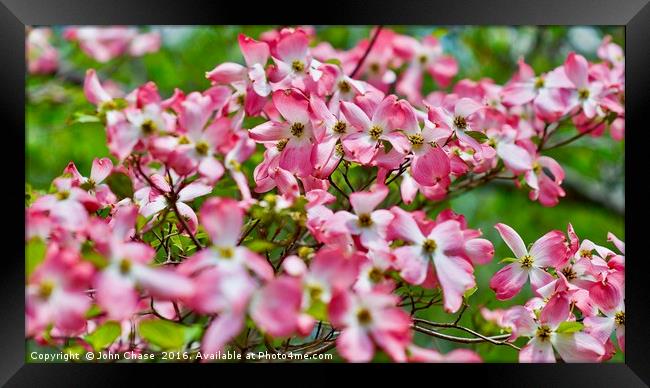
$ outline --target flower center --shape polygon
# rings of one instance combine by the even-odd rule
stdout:
[[[358,225],[361,227],[368,227],[372,225],[374,223],[373,222],[369,214],[367,214],[363,213],[365,214],[360,214],[358,217]]]
[[[368,276],[370,280],[374,283],[379,283],[383,277],[383,271],[377,267],[373,267],[369,273]]]
[[[148,119],[141,124],[141,128],[142,132],[146,135],[150,135],[156,132],[156,125],[152,120]]]
[[[374,140],[379,140],[380,136],[383,134],[383,130],[380,126],[374,125],[369,130],[369,136]]]
[[[56,193],[56,197],[60,200],[64,200],[70,197],[70,192],[68,191],[61,191]]]
[[[119,264],[119,269],[120,273],[125,274],[129,273],[131,269],[132,265],[131,261],[127,259],[122,259]]]
[[[290,129],[291,133],[294,137],[299,138],[303,135],[305,127],[304,124],[297,122],[295,123],[293,123]]]
[[[460,116],[456,116],[453,122],[456,127],[460,129],[466,129],[467,127],[467,122],[465,117]]]
[[[422,135],[420,134],[416,134],[412,135],[408,135],[408,139],[411,143],[411,144],[415,146],[419,146],[423,144],[424,143],[424,139]]]
[[[38,295],[43,299],[48,299],[51,295],[54,289],[54,283],[50,281],[45,281],[41,283],[38,291]]]
[[[378,63],[374,62],[375,63],[371,63],[369,67],[371,72],[376,74],[377,73],[378,73],[380,69],[380,65]]]
[[[563,268],[561,272],[566,278],[569,281],[574,279],[577,278],[577,273],[572,269],[573,268],[569,266],[564,268]]]
[[[347,126],[346,122],[341,121],[337,121],[335,125],[333,127],[333,131],[338,134],[342,134],[346,133],[347,127]]]
[[[323,293],[323,289],[320,286],[316,285],[310,285],[308,286],[308,290],[310,297],[311,301],[320,301],[322,297]]]
[[[537,77],[534,83],[534,87],[537,89],[543,88],[545,84],[545,82],[543,78],[541,77]]]
[[[303,62],[299,60],[294,60],[291,65],[293,70],[296,72],[300,72],[304,71],[305,66]]]
[[[625,324],[625,312],[621,311],[620,311],[615,314],[615,323],[620,326],[624,326]]]
[[[243,94],[238,94],[236,98],[237,103],[241,106],[243,106],[245,103],[245,95]]]
[[[528,268],[532,267],[534,260],[531,255],[524,255],[519,259],[519,263],[520,263],[522,268]]]
[[[418,60],[420,64],[424,64],[426,63],[428,59],[426,55],[420,55],[418,58]]]
[[[287,138],[279,140],[277,144],[276,145],[277,150],[281,152],[286,146],[288,142],[289,139],[285,139]]]
[[[356,316],[358,321],[361,325],[367,325],[371,323],[372,322],[372,318],[371,314],[369,310],[365,308],[360,308],[357,312]]]
[[[188,137],[184,135],[182,135],[178,140],[178,144],[190,144],[190,141]]]
[[[423,243],[423,250],[427,253],[432,253],[436,250],[437,246],[436,242],[434,240],[430,239],[426,239]]]
[[[338,85],[339,90],[343,93],[348,93],[351,91],[351,87],[349,83],[346,81],[343,80],[339,82]]]
[[[208,154],[209,149],[209,145],[204,141],[200,141],[202,142],[197,143],[195,147],[196,152],[199,154],[204,156]]]
[[[234,256],[234,252],[232,247],[217,247],[217,251],[221,258],[226,259],[230,259]]]
[[[580,257],[584,258],[591,259],[593,255],[591,251],[586,249],[581,249],[579,253]]]
[[[589,98],[590,93],[588,89],[583,89],[585,88],[578,90],[578,96],[580,100],[585,100]]]
[[[536,335],[541,341],[545,341],[549,339],[551,334],[551,330],[548,326],[544,325],[540,327],[536,330]]]

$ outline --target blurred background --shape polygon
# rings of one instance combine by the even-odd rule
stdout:
[[[126,92],[150,80],[155,82],[164,99],[177,87],[185,91],[202,90],[210,86],[204,74],[225,60],[243,63],[236,37],[241,32],[258,39],[260,33],[278,26],[159,26],[142,28],[143,31],[158,31],[163,39],[160,51],[139,57],[120,56],[105,63],[98,63],[83,53],[77,45],[61,38],[64,26],[54,27],[51,42],[59,51],[59,71],[54,75],[26,75],[26,190],[47,190],[53,178],[60,174],[69,161],[73,161],[84,175],[88,175],[93,158],[108,155],[102,124],[73,122],[75,112],[90,112],[95,108],[85,100],[81,85],[86,68],[96,68],[102,81],[109,78]],[[599,138],[584,137],[568,146],[549,151],[548,155],[558,160],[568,174],[564,185],[567,195],[555,208],[547,208],[529,200],[526,193],[509,184],[492,183],[455,199],[437,204],[440,210],[449,207],[466,216],[470,228],[480,228],[495,245],[496,253],[493,264],[477,267],[476,273],[479,289],[470,299],[472,307],[464,314],[462,322],[484,333],[499,333],[497,329],[480,318],[479,307],[500,308],[524,302],[532,295],[528,288],[511,301],[497,302],[488,286],[490,277],[502,266],[498,260],[512,255],[492,226],[498,222],[506,223],[517,230],[528,245],[552,228],[565,231],[570,221],[581,239],[588,238],[598,244],[607,245],[606,236],[609,230],[624,240],[624,142],[614,141],[606,134]],[[458,59],[460,71],[455,79],[491,77],[497,84],[506,82],[515,71],[518,58],[523,57],[538,73],[550,70],[562,64],[568,52],[573,50],[592,60],[596,60],[596,50],[605,35],[612,35],[613,41],[624,47],[624,31],[623,27],[563,26],[541,27],[449,27],[387,26],[397,32],[417,37],[433,34],[441,40],[444,50]],[[336,48],[350,48],[360,40],[368,38],[372,27],[316,26],[317,41],[328,41]],[[517,361],[517,352],[511,348],[482,344],[474,347],[487,362],[513,362]],[[460,345],[418,336],[417,343],[445,352]],[[444,321],[450,318],[438,307],[429,309],[424,316],[432,320]],[[436,89],[430,77],[425,75],[424,94]],[[612,361],[623,361],[623,356],[619,352]],[[569,137],[572,128],[561,128]]]

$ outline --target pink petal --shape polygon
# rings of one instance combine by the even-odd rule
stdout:
[[[466,118],[476,112],[484,108],[484,106],[470,98],[464,97],[457,101],[455,105],[455,115],[461,117]]]
[[[244,315],[236,312],[225,312],[214,319],[204,334],[201,345],[201,350],[207,354],[213,354],[223,350],[224,346],[238,334],[244,327]]]
[[[450,160],[446,153],[439,147],[430,147],[428,151],[422,155],[414,155],[411,166],[411,173],[413,178],[420,184],[426,186],[433,186],[440,180],[450,174]]]
[[[265,66],[268,60],[270,53],[269,45],[265,42],[260,42],[253,39],[245,35],[240,33],[238,36],[238,41],[247,66],[251,67],[254,64],[260,64],[263,66]]]
[[[528,278],[528,273],[522,268],[520,264],[515,262],[515,263],[510,264],[500,270],[494,275],[490,281],[490,288],[494,290],[496,294],[496,298],[499,300],[507,300],[518,294]]]
[[[577,332],[573,333],[557,333],[554,339],[553,344],[562,359],[566,362],[597,362],[601,356],[605,354],[605,347],[596,338],[583,332]]]
[[[238,241],[241,229],[243,225],[243,212],[235,200],[228,198],[219,198],[215,197],[205,201],[201,208],[200,214],[201,216],[201,224],[204,226],[214,245],[227,247],[236,245]]]
[[[556,362],[552,346],[550,341],[541,341],[534,337],[524,348],[522,348],[519,354],[519,363],[554,363]]]
[[[110,95],[103,87],[100,82],[94,69],[87,69],[84,84],[84,94],[87,100],[93,104],[98,105],[105,102],[112,101],[112,97]]]
[[[374,354],[374,346],[368,334],[359,327],[349,327],[344,330],[337,339],[336,343],[338,352],[349,361],[354,362],[369,362],[372,358]]]
[[[520,258],[524,256],[528,253],[525,245],[523,241],[516,231],[509,226],[503,223],[499,223],[495,225],[495,226],[501,237],[511,250],[515,254],[516,258]]]
[[[97,184],[103,182],[106,177],[111,173],[113,166],[112,161],[108,158],[94,158],[92,165],[90,178]]]
[[[473,287],[476,283],[474,278],[472,265],[466,260],[459,257],[450,257],[442,253],[436,253],[434,256],[434,263],[436,271],[436,275],[443,291],[444,303],[444,307],[447,312],[454,312],[458,310],[462,304],[464,292]]]
[[[222,84],[228,84],[245,79],[246,73],[246,68],[239,64],[228,62],[217,65],[212,71],[206,73],[206,77],[210,80],[215,83]]]
[[[566,236],[560,231],[554,230],[556,231],[551,231],[538,239],[531,248],[530,253],[534,260],[534,265],[537,267],[555,266],[564,262],[568,251],[566,243]]]
[[[373,191],[363,192],[357,192],[350,194],[350,203],[357,215],[365,214],[369,214],[385,199],[388,194],[388,189],[384,186],[377,186]]]
[[[309,103],[305,96],[295,89],[287,89],[285,90],[278,90],[273,93],[272,97],[275,107],[286,120],[291,123],[298,123],[307,124],[309,121],[309,114],[308,109]]]
[[[571,82],[579,89],[587,87],[588,83],[588,63],[584,57],[573,52],[570,52],[568,56],[564,65],[566,75]]]

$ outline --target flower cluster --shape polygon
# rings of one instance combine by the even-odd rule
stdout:
[[[121,56],[137,57],[158,51],[161,45],[161,38],[159,32],[151,32],[141,33],[137,28],[121,26],[110,26],[106,27],[68,27],[63,32],[63,39],[77,44],[83,53],[99,63],[104,63]],[[28,29],[26,43],[27,69],[30,74],[48,74],[55,73],[59,68],[59,50],[52,44],[53,33],[51,28],[42,27]]]
[[[571,52],[562,66],[537,76],[524,61],[507,84],[463,79],[451,86],[459,65],[432,36],[419,40],[381,28],[349,50],[337,50],[325,42],[309,46],[316,37],[313,29],[304,27],[268,31],[257,40],[241,34],[238,38],[244,63],[221,63],[205,74],[211,85],[207,90],[186,92],[179,89],[165,99],[151,81],[120,98],[102,83],[95,70],[88,69],[83,87],[87,100],[96,106],[95,120],[105,123],[108,147],[113,158],[96,158],[87,178],[71,162],[53,183],[50,191],[34,199],[26,209],[28,250],[38,241],[44,245],[43,259],[29,276],[27,287],[27,335],[44,343],[61,345],[71,337],[84,348],[97,348],[98,332],[114,324],[120,328],[103,348],[140,351],[178,346],[213,354],[233,345],[243,352],[262,345],[276,353],[294,349],[312,355],[334,348],[348,361],[370,361],[379,349],[396,361],[481,361],[475,353],[462,348],[446,355],[414,345],[413,331],[437,333],[420,327],[411,291],[415,286],[432,295],[428,305],[441,304],[446,312],[462,314],[475,287],[474,267],[493,261],[494,247],[460,215],[448,210],[433,215],[422,207],[408,212],[401,204],[439,201],[497,178],[510,180],[544,206],[555,206],[563,195],[563,168],[543,151],[562,144],[550,140],[561,123],[572,122],[580,135],[601,136],[608,127],[615,139],[623,136],[624,63],[620,48],[606,39],[599,51],[600,64]],[[493,277],[491,285],[500,301],[516,295],[529,277],[536,299],[498,315],[499,325],[512,331],[510,342],[523,335],[532,339],[519,355],[522,361],[554,361],[551,343],[565,361],[606,360],[611,330],[624,331],[623,284],[624,257],[576,236],[555,231],[544,236],[528,250],[513,228],[500,224],[496,227],[517,258]],[[66,36],[100,62],[127,52],[135,56],[158,48],[159,39],[127,28],[100,29],[87,27],[66,29]],[[184,330],[179,345],[157,337],[151,327],[158,323]],[[422,96],[423,77],[431,76],[441,89]],[[290,345],[291,338],[302,338],[301,345]],[[623,244],[610,236],[622,252]]]
[[[483,311],[484,316],[512,332],[512,340],[523,336],[531,339],[519,353],[520,362],[555,362],[554,349],[565,362],[590,362],[608,360],[616,351],[610,337],[615,330],[620,350],[625,350],[625,319],[624,296],[625,244],[610,232],[607,239],[617,247],[618,254],[587,239],[580,241],[572,226],[568,227],[568,238],[560,231],[552,231],[539,238],[528,250],[519,235],[509,226],[500,223],[495,227],[516,257],[503,260],[512,262],[495,274],[489,285],[496,293],[496,298],[502,300],[511,298],[520,291],[529,278],[535,296],[523,305],[499,311]]]

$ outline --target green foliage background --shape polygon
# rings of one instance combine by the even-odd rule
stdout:
[[[274,26],[234,26],[160,27],[146,28],[161,30],[163,38],[163,47],[159,52],[140,58],[121,57],[104,64],[95,63],[73,45],[57,37],[54,44],[61,49],[62,72],[68,76],[27,76],[26,133],[26,183],[36,189],[47,190],[52,179],[60,174],[69,161],[74,161],[82,173],[88,175],[93,157],[108,155],[103,127],[95,123],[72,123],[73,113],[94,109],[85,99],[79,83],[69,82],[70,78],[82,79],[86,68],[97,68],[101,79],[111,78],[127,92],[149,80],[154,81],[165,98],[177,87],[185,91],[206,89],[209,85],[204,75],[218,63],[226,61],[243,62],[236,39],[239,32],[255,37]],[[527,243],[531,243],[544,233],[552,229],[565,230],[570,221],[581,238],[588,238],[597,243],[606,244],[606,235],[609,230],[624,239],[624,216],[598,203],[587,200],[578,192],[568,191],[566,198],[553,208],[546,208],[528,199],[526,193],[508,185],[492,184],[440,205],[440,209],[450,206],[454,210],[465,215],[471,228],[480,228],[497,249],[493,264],[477,267],[476,273],[479,289],[470,299],[472,307],[464,314],[462,322],[482,332],[497,334],[498,330],[480,318],[479,307],[502,308],[527,300],[531,295],[529,289],[508,302],[497,302],[488,286],[491,275],[503,265],[497,261],[511,254],[492,226],[499,221],[515,227]],[[498,83],[506,82],[516,69],[516,61],[521,55],[538,72],[547,71],[562,64],[568,52],[572,49],[595,61],[595,46],[605,34],[610,34],[619,45],[624,45],[624,29],[619,27],[448,27],[393,26],[393,30],[419,37],[430,34],[440,37],[446,51],[454,55],[460,62],[460,73],[456,79],[491,77]],[[624,183],[624,142],[615,142],[606,134],[600,138],[587,137],[551,153],[563,166],[611,191],[621,189]],[[339,48],[348,48],[369,35],[371,27],[318,26],[317,37]],[[513,349],[484,344],[474,347],[487,362],[515,362],[518,354]],[[459,345],[419,336],[416,342],[445,352]],[[437,321],[450,320],[440,307],[433,307],[423,315]],[[425,82],[425,94],[435,88],[428,75]],[[563,128],[557,136],[570,136],[571,128]],[[623,355],[618,353],[612,361],[623,361]],[[63,27],[55,27],[57,33]]]

